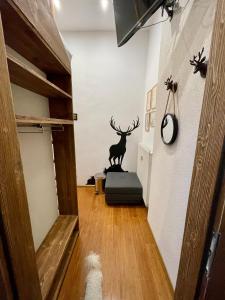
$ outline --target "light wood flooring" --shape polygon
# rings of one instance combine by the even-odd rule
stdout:
[[[78,195],[80,222],[80,235],[77,241],[73,255],[59,296],[59,300],[79,300],[84,298],[85,288],[85,280],[86,272],[84,262],[84,258],[91,250],[101,255],[103,277],[103,290],[104,300],[173,300],[172,289],[170,285],[161,261],[160,257],[147,221],[147,210],[143,207],[110,207],[105,204],[104,195],[95,195],[93,187],[83,187],[78,189]]]

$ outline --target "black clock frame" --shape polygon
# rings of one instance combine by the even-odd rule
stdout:
[[[170,113],[166,113],[168,114],[165,114],[162,120],[161,125],[161,137],[164,144],[168,145],[172,145],[175,141],[177,137],[178,133],[178,121],[175,115]],[[174,130],[173,129],[173,134],[171,140],[168,142],[167,142],[164,140],[163,131],[164,126],[163,128],[164,121],[169,115],[172,118]]]

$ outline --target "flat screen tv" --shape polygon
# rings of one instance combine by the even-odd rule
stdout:
[[[150,16],[154,14],[158,8],[162,5],[165,0],[113,0],[115,19],[117,35],[117,41],[119,47],[125,44],[138,30],[142,26],[143,26]]]

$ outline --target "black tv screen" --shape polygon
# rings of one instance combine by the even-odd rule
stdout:
[[[124,45],[135,33],[147,21],[150,16],[154,14],[156,10],[160,7],[165,0],[113,0],[115,19],[116,24],[117,38],[118,46]]]

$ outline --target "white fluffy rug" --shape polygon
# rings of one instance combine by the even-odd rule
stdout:
[[[102,282],[103,276],[101,270],[100,256],[93,252],[88,256],[86,258],[86,263],[88,271],[88,274],[86,280],[86,285],[85,300],[103,300],[102,293]]]

